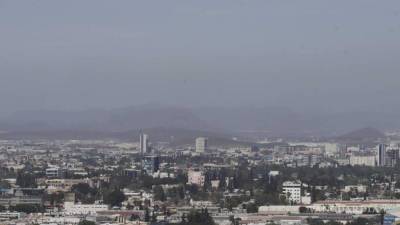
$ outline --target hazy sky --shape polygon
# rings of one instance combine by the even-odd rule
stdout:
[[[326,110],[364,110],[397,107],[400,95],[400,0],[382,0],[286,1],[252,0],[150,1],[109,1],[92,0],[60,1],[48,0],[34,1],[0,0],[0,113],[24,109],[64,109],[71,110],[97,107],[106,108],[153,103],[160,103],[189,106],[273,105],[284,106],[298,110],[322,108]]]

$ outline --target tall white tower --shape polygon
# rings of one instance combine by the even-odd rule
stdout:
[[[141,154],[145,154],[148,153],[149,149],[149,136],[147,134],[141,133],[140,134],[139,140],[140,144],[140,150]]]
[[[382,166],[380,167],[386,166],[386,145],[384,144],[379,144],[378,149],[378,166]]]
[[[201,153],[203,153],[207,150],[208,146],[208,142],[207,138],[202,137],[198,137],[196,140],[196,152]]]

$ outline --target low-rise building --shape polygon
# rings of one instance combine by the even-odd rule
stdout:
[[[76,204],[73,202],[65,202],[64,206],[64,210],[67,215],[88,215],[97,214],[97,212],[104,211],[108,210],[108,205],[102,204]]]
[[[353,166],[357,166],[355,165],[362,166],[369,166],[373,167],[376,166],[376,159],[375,155],[351,155],[350,158],[350,165]]]
[[[301,183],[296,181],[295,182],[289,181],[287,181],[282,184],[283,193],[286,197],[288,201],[295,203],[301,203],[301,191],[302,185]]]
[[[205,178],[204,173],[201,171],[196,171],[190,170],[188,173],[188,184],[192,184],[200,186],[204,186]]]

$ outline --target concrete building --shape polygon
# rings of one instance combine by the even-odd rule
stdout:
[[[400,200],[377,200],[355,201],[342,201],[329,200],[325,201],[319,201],[307,207],[312,209],[318,212],[327,212],[344,213],[357,214],[361,214],[367,210],[373,209],[377,212],[384,210],[386,211],[396,209],[400,207]]]
[[[147,134],[141,133],[140,132],[139,142],[140,148],[140,152],[141,154],[145,154],[149,153],[149,136]]]
[[[354,154],[350,156],[350,165],[353,166],[368,166],[375,167],[376,165],[376,159],[375,155],[354,155]]]
[[[301,194],[302,184],[299,182],[285,181],[282,185],[283,192],[282,192],[286,197],[289,202],[296,203],[301,203]]]
[[[196,139],[196,152],[200,153],[204,153],[207,150],[208,146],[208,142],[207,138],[201,137],[200,137]]]
[[[41,205],[42,203],[42,199],[41,197],[31,196],[22,196],[20,197],[0,197],[0,205],[8,207],[10,206],[14,206],[23,204],[32,205]]]
[[[378,166],[382,167],[385,166],[386,166],[386,145],[384,144],[379,144],[378,149]]]
[[[261,206],[258,208],[258,212],[260,213],[275,214],[280,214],[295,213],[299,213],[299,210],[300,206],[298,205],[270,205],[266,206]]]
[[[104,211],[108,210],[108,205],[100,204],[76,204],[72,202],[65,202],[64,207],[65,214],[70,215],[93,215],[98,213],[96,212]]]
[[[361,193],[365,193],[367,190],[367,186],[365,185],[346,185],[343,190],[344,192],[348,192],[355,191]]]
[[[194,171],[190,170],[188,173],[188,184],[192,184],[200,186],[204,186],[205,181],[205,177],[203,172],[201,171]]]
[[[72,202],[74,203],[76,198],[75,195],[75,193],[73,192],[69,192],[64,194],[64,198],[65,202]]]
[[[386,160],[386,165],[388,166],[395,167],[398,162],[400,158],[399,156],[400,150],[398,149],[389,149],[388,151],[387,149]]]
[[[51,179],[56,178],[60,178],[62,174],[62,172],[61,168],[60,168],[56,166],[49,166],[46,170],[46,176]]]
[[[143,169],[147,174],[152,175],[154,173],[159,171],[160,165],[160,161],[158,156],[148,156],[144,157],[142,162],[143,168]]]

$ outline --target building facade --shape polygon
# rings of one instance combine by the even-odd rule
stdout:
[[[204,153],[207,150],[208,146],[208,142],[207,138],[201,137],[200,137],[196,139],[196,152],[200,153]]]
[[[200,186],[204,186],[205,180],[205,176],[203,172],[201,171],[194,171],[190,170],[188,173],[188,184],[190,184]]]
[[[301,203],[301,194],[302,184],[299,182],[285,181],[282,186],[283,192],[282,192],[286,197],[289,202],[296,203]]]

